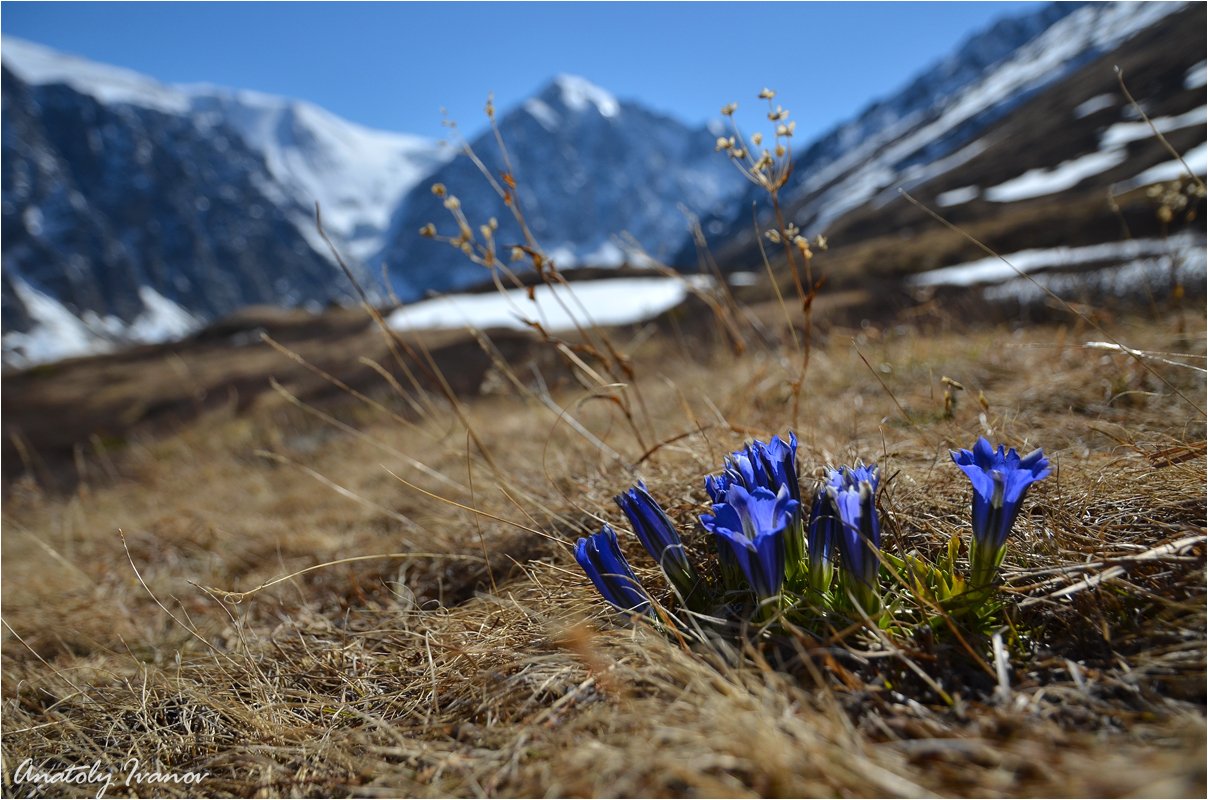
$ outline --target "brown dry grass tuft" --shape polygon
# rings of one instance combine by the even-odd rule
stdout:
[[[1205,791],[1204,383],[1200,372],[1082,346],[1091,334],[1064,327],[941,330],[905,323],[819,330],[801,400],[802,468],[863,457],[882,464],[887,549],[936,555],[967,522],[968,487],[946,454],[981,434],[1019,446],[1044,445],[1058,470],[1031,494],[1004,572],[1015,603],[1005,682],[998,676],[991,642],[927,636],[758,634],[693,643],[620,621],[604,607],[569,555],[575,537],[621,519],[609,499],[640,475],[685,531],[703,507],[701,479],[746,438],[785,430],[798,356],[773,340],[736,357],[689,319],[666,335],[621,341],[641,390],[633,427],[600,385],[526,394],[505,380],[498,394],[456,400],[490,458],[480,457],[446,398],[426,398],[434,412],[405,424],[353,400],[330,410],[349,427],[333,427],[283,399],[244,412],[212,411],[169,437],[138,439],[70,496],[13,486],[3,510],[3,763],[8,796],[95,796],[97,787],[14,783],[15,770],[26,759],[47,770],[97,763],[118,773],[130,757],[147,769],[208,772],[200,787],[157,783],[152,792],[172,796],[630,796],[1203,795]],[[1116,321],[1112,332],[1133,348],[1204,356],[1201,319],[1150,318]],[[230,595],[327,561],[396,553],[314,569],[246,596]],[[964,385],[950,419],[945,415],[941,375]],[[148,787],[112,786],[109,796],[145,794]],[[705,553],[704,535],[692,530],[689,546]]]

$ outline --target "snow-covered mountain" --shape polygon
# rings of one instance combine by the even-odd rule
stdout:
[[[349,254],[361,260],[378,252],[392,212],[403,194],[451,154],[451,150],[436,142],[412,135],[369,129],[343,119],[311,103],[262,93],[203,84],[168,86],[133,71],[94,62],[6,36],[1,50],[4,64],[20,79],[32,85],[63,84],[107,104],[123,104],[190,117],[205,131],[223,124],[234,129],[252,151],[262,156],[276,186],[268,190],[284,208],[304,207],[306,213],[296,220],[301,233],[325,251],[315,233],[313,206],[317,201],[322,207],[325,228]]]
[[[351,290],[314,225],[314,202],[321,204],[326,229],[355,263],[378,249],[398,199],[444,157],[441,146],[416,137],[364,129],[307,103],[205,86],[171,87],[130,71],[90,62],[5,36],[0,51],[3,68],[3,322],[5,363],[28,363],[105,349],[127,341],[155,341],[179,336],[203,322],[249,304],[320,304],[352,298]]]
[[[421,138],[360,128],[310,104],[210,86],[166,86],[137,73],[92,63],[5,36],[0,47],[3,65],[2,290],[5,363],[27,363],[95,350],[120,341],[151,341],[175,336],[246,304],[313,305],[346,300],[350,290],[313,227],[313,203],[321,203],[327,229],[370,286],[385,264],[404,299],[481,282],[488,274],[448,245],[419,235],[429,222],[442,234],[455,233],[455,221],[430,187],[441,182],[456,196],[472,230],[495,217],[501,257],[523,240],[505,204],[469,158]],[[782,191],[787,213],[808,234],[827,233],[833,242],[827,265],[839,262],[844,247],[865,249],[852,274],[907,273],[971,258],[928,245],[906,258],[899,244],[936,225],[898,195],[903,187],[1005,250],[1093,244],[1118,234],[1121,220],[1138,236],[1155,236],[1152,209],[1108,208],[1106,194],[1177,176],[1180,170],[1120,96],[1111,67],[1118,62],[1170,144],[1204,171],[1204,4],[1156,3],[1054,3],[1002,20],[864,112],[798,151],[791,183]],[[519,200],[533,234],[559,266],[610,266],[638,260],[630,241],[666,263],[696,264],[687,217],[698,214],[721,266],[740,270],[757,263],[749,208],[763,199],[714,148],[715,133],[683,124],[573,76],[561,76],[499,117]],[[502,183],[505,166],[491,132],[470,142],[492,177]]]
[[[693,128],[632,102],[620,100],[581,77],[559,75],[532,98],[503,114],[497,125],[507,146],[520,204],[533,235],[558,266],[615,266],[636,260],[629,238],[654,257],[670,261],[689,232],[688,214],[700,215],[723,207],[742,190],[742,178],[713,148],[714,139],[705,128]],[[486,280],[487,272],[447,244],[419,237],[419,229],[432,222],[443,235],[456,234],[457,225],[429,186],[439,181],[455,196],[474,230],[494,216],[501,226],[495,236],[505,260],[509,245],[524,242],[508,208],[467,155],[460,155],[439,168],[404,198],[383,254],[401,297],[415,297],[430,289],[445,290]],[[487,131],[470,144],[496,181],[507,170],[492,133]]]
[[[861,216],[860,236],[871,231],[873,215],[888,225],[887,206],[904,203],[898,189],[929,195],[946,208],[981,198],[1010,202],[1069,189],[1126,161],[1125,141],[1101,145],[1096,133],[1109,109],[1117,122],[1129,123],[1127,104],[1117,91],[1096,96],[1100,105],[1075,115],[1076,100],[1068,109],[1048,106],[1033,112],[1041,95],[1051,92],[1068,102],[1089,82],[1079,71],[1143,33],[1172,21],[1189,6],[1179,2],[1121,2],[1117,3],[1054,3],[1025,16],[1000,21],[894,93],[796,153],[793,178],[781,194],[792,219],[807,233],[833,233]],[[765,200],[754,190],[728,214],[707,220],[705,227],[725,264],[749,264],[756,256],[748,208]],[[1004,172],[1021,179],[1033,167],[1029,180],[983,188],[971,185],[973,177]],[[1203,60],[1203,45],[1179,54],[1184,72]],[[1183,125],[1203,124],[1203,110],[1181,109],[1189,114]],[[1153,88],[1166,97],[1184,87],[1175,84]],[[1095,86],[1116,81],[1109,65]],[[1027,114],[1028,126],[1016,124]]]
[[[368,129],[342,119],[312,104],[253,92],[189,86],[192,114],[209,115],[235,128],[252,148],[264,156],[268,170],[278,185],[281,202],[307,201],[320,203],[325,228],[341,246],[343,253],[360,262],[373,257],[382,249],[392,214],[405,193],[452,154],[448,148],[419,137]],[[312,205],[298,226],[309,235],[315,228]]]

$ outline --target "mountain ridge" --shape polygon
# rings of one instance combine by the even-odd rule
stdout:
[[[27,83],[40,86],[60,83],[106,103],[123,104],[193,117],[203,129],[225,123],[238,132],[253,150],[263,155],[270,173],[282,189],[274,199],[289,212],[299,231],[325,259],[328,251],[314,227],[313,204],[322,205],[327,228],[354,257],[363,259],[377,250],[392,207],[401,195],[451,152],[441,144],[416,135],[375,129],[346,120],[309,101],[205,83],[166,84],[132,70],[95,62],[5,35],[0,52],[13,73]]]
[[[706,128],[693,128],[641,104],[619,99],[582,77],[558,75],[546,83],[528,99],[498,115],[497,125],[509,152],[506,162],[490,129],[468,143],[492,177],[497,180],[506,172],[516,181],[515,196],[536,239],[557,266],[617,266],[642,259],[642,245],[667,260],[687,232],[684,206],[700,213],[730,198],[741,188],[741,178],[714,150]],[[441,183],[457,196],[460,210],[471,223],[471,232],[493,217],[500,224],[494,240],[507,247],[524,241],[506,203],[491,188],[477,165],[463,153],[440,166],[420,185],[411,190],[401,204],[381,259],[398,275],[394,288],[403,299],[414,299],[430,289],[447,290],[481,281],[488,274],[457,249],[419,237],[418,231],[431,222],[442,235],[454,227],[442,199],[429,192],[430,184]]]
[[[796,152],[793,180],[782,190],[782,201],[795,224],[811,234],[827,232],[828,226],[865,204],[892,200],[898,188],[910,190],[957,168],[979,155],[986,143],[977,141],[997,122],[1044,89],[1073,73],[1076,69],[1186,6],[1182,3],[1121,3],[1102,4],[1080,3],[1046,5],[1029,16],[1004,19],[971,39],[954,54],[931,68],[964,78],[929,85],[921,78],[912,81],[902,92],[870,104],[865,110]],[[754,203],[766,209],[765,197],[753,189],[744,197],[743,212],[705,221],[711,240],[723,243],[719,261],[730,264],[734,253],[742,252],[747,262],[755,255],[749,208]],[[981,42],[1005,32],[1017,38],[1005,54],[998,52],[986,72],[962,70],[961,60],[977,54]]]
[[[350,301],[352,292],[315,229],[313,199],[320,203],[326,228],[362,283],[378,292],[378,276],[388,267],[393,290],[407,300],[484,282],[490,273],[447,244],[419,236],[430,222],[444,236],[457,229],[430,185],[442,182],[456,197],[473,233],[494,217],[497,255],[503,261],[523,238],[506,205],[468,157],[419,137],[364,128],[307,102],[203,84],[168,86],[129,70],[100,65],[4,36],[4,238],[3,306],[5,363],[21,363],[171,335],[255,302],[314,307]],[[1012,118],[1087,64],[1191,5],[1054,3],[997,22],[965,40],[955,52],[797,151],[794,179],[781,193],[789,217],[809,235],[838,229],[866,237],[902,230],[897,188],[927,192],[957,217],[998,198],[1027,202],[1037,186],[1119,175],[1121,153],[1136,154],[1140,146],[1117,100],[1073,94],[1074,121],[1028,151],[1003,155],[998,129],[1019,131]],[[489,128],[470,141],[492,179],[515,178],[515,195],[536,238],[559,267],[642,264],[647,254],[688,269],[698,262],[689,220],[697,216],[723,269],[750,269],[756,256],[749,209],[760,196],[714,147],[714,122],[694,127],[573,75],[558,74],[496,118],[512,162],[507,167]],[[1159,108],[1177,146],[1196,160],[1196,134],[1186,106]],[[1151,148],[1137,165],[1155,174],[1165,169]],[[954,182],[973,165],[981,185]],[[57,350],[46,344],[56,335],[71,345]]]

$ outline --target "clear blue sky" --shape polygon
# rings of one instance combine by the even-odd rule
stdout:
[[[205,82],[306,99],[366,126],[442,138],[441,107],[469,134],[482,129],[484,98],[492,91],[501,110],[526,98],[556,72],[580,74],[624,99],[634,99],[696,125],[716,117],[722,104],[735,99],[753,114],[755,94],[765,85],[776,90],[797,121],[799,145],[892,90],[1000,16],[1021,13],[1037,6],[1026,2],[874,3],[71,3],[4,2],[0,27],[3,32],[88,58],[137,70],[169,83]]]

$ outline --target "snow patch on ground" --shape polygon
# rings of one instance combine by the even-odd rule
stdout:
[[[984,297],[995,301],[1013,299],[1025,304],[1040,301],[1047,297],[1046,289],[1060,296],[1075,296],[1088,291],[1099,294],[1120,296],[1141,291],[1158,292],[1169,290],[1176,281],[1183,285],[1198,283],[1202,285],[1208,275],[1208,256],[1202,239],[1197,242],[1193,237],[1185,235],[1173,238],[1165,244],[1165,252],[1133,259],[1114,267],[1087,272],[1059,272],[1036,275],[1030,280],[1017,277],[987,289]]]
[[[703,289],[713,285],[709,276],[685,276],[681,278],[621,278],[573,283],[570,288],[542,285],[535,288],[534,299],[530,300],[525,289],[510,290],[505,293],[443,296],[399,308],[388,317],[388,325],[395,330],[429,329],[436,328],[458,329],[471,325],[480,329],[497,327],[519,329],[527,329],[523,319],[539,322],[547,331],[574,330],[577,321],[586,325],[620,325],[639,322],[657,315],[681,303],[693,288]]]
[[[889,185],[874,202],[874,207],[881,208],[900,197],[899,189],[908,191],[946,173],[956,169],[984,152],[989,146],[985,139],[978,139],[956,152],[936,161],[912,165],[901,172],[896,181],[891,181]]]
[[[1208,82],[1208,62],[1202,61],[1190,68],[1185,75],[1184,80],[1184,89],[1194,89],[1204,87]]]
[[[594,250],[581,256],[580,261],[583,265],[598,267],[618,267],[627,262],[626,253],[615,243],[610,241],[603,243]]]
[[[980,196],[980,188],[976,186],[971,185],[950,190],[937,196],[935,201],[938,206],[943,207],[949,207],[963,204],[972,201]]]
[[[1142,186],[1165,181],[1171,181],[1187,177],[1187,168],[1197,175],[1208,175],[1208,143],[1203,143],[1182,155],[1187,167],[1177,160],[1173,160],[1156,165],[1132,178],[1113,185],[1112,191],[1118,193]]]
[[[1082,103],[1074,109],[1074,114],[1075,118],[1082,119],[1101,110],[1113,107],[1119,104],[1120,100],[1116,95],[1108,93],[1095,96]]]
[[[16,294],[34,323],[29,331],[4,334],[2,348],[4,364],[21,368],[74,357],[110,352],[121,344],[162,342],[182,338],[198,328],[201,323],[177,304],[147,286],[140,287],[139,294],[145,309],[128,325],[114,316],[103,316],[90,311],[78,317],[59,301],[36,289],[20,278],[15,278],[12,282]]]
[[[1032,169],[1022,175],[985,190],[984,196],[992,202],[1012,202],[1057,193],[1073,187],[1085,179],[1113,168],[1124,162],[1127,157],[1126,144],[1154,137],[1153,130],[1145,121],[1127,122],[1112,124],[1100,136],[1100,150],[1062,163],[1056,167]],[[1203,124],[1208,117],[1208,107],[1202,106],[1177,115],[1152,119],[1153,125],[1163,133]],[[1131,180],[1116,186],[1126,189],[1145,183],[1176,178],[1183,171],[1181,165],[1173,161],[1174,167],[1169,164],[1160,165]],[[1203,163],[1202,148],[1187,154]],[[1192,166],[1197,170],[1202,170],[1202,166]]]
[[[1143,259],[1183,252],[1203,247],[1202,239],[1197,246],[1190,234],[1168,240],[1146,239],[1078,247],[1065,247],[1025,250],[1004,256],[1005,260],[993,257],[928,271],[912,277],[910,281],[915,286],[970,286],[980,284],[998,284],[1018,277],[1018,272],[1031,273],[1039,270],[1115,261],[1128,263]]]
[[[97,338],[94,332],[57,300],[35,289],[18,277],[12,281],[14,291],[35,324],[28,332],[12,332],[3,337],[3,363],[21,367],[104,351],[112,347],[109,343]]]
[[[126,332],[126,337],[134,341],[144,343],[153,343],[180,339],[200,327],[200,321],[178,304],[161,295],[149,286],[142,286],[139,290],[139,296],[144,306],[144,310],[129,326]]]
[[[1091,153],[1065,162],[1052,169],[1037,168],[1015,178],[985,190],[985,198],[993,202],[1012,202],[1060,192],[1073,187],[1086,178],[1108,170],[1124,162],[1127,156],[1124,149]]]
[[[1100,137],[1100,147],[1105,150],[1119,147],[1130,142],[1151,138],[1155,135],[1150,125],[1143,122],[1119,122],[1107,128]],[[1152,118],[1152,122],[1159,132],[1164,133],[1195,125],[1203,125],[1208,119],[1208,106],[1202,106],[1176,116]]]
[[[579,263],[574,250],[566,245],[557,245],[546,249],[546,255],[549,261],[551,261],[558,267],[564,269],[579,265]]]

